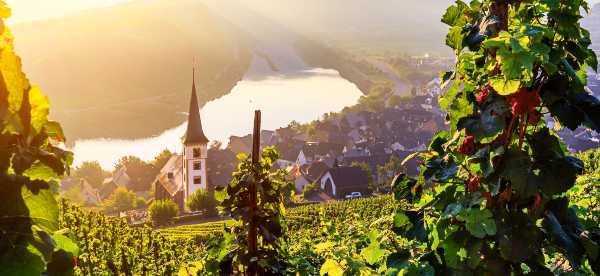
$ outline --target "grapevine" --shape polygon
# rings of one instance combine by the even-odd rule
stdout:
[[[398,209],[396,219],[410,218],[411,223],[396,231],[426,243],[428,250],[418,258],[434,267],[436,273],[470,273],[499,275],[513,273],[552,273],[552,264],[546,260],[563,259],[574,270],[599,272],[598,245],[600,241],[595,229],[584,229],[564,193],[574,186],[577,176],[584,172],[584,162],[569,154],[555,132],[547,127],[542,115],[547,113],[559,124],[573,130],[581,126],[600,131],[600,101],[585,91],[587,69],[597,70],[597,57],[590,48],[589,32],[579,25],[582,11],[589,12],[587,2],[579,0],[492,0],[464,2],[459,0],[447,10],[441,21],[451,27],[445,41],[457,55],[455,70],[443,74],[444,84],[450,86],[446,95],[440,98],[440,106],[449,113],[450,130],[437,133],[432,139],[427,153],[416,154],[424,159],[418,180],[400,176],[394,182],[394,189],[399,199],[410,202],[409,208]]]

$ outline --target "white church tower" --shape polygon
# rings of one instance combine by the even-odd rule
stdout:
[[[186,134],[182,137],[183,151],[183,171],[184,199],[199,189],[207,189],[208,187],[206,161],[207,163],[207,144],[209,141],[203,132],[195,84],[195,74],[193,74],[192,94],[189,108],[188,123]]]

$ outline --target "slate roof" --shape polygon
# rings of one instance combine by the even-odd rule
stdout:
[[[303,167],[302,173],[309,182],[314,182],[320,179],[321,176],[330,168],[325,162],[317,161],[304,168]]]
[[[173,155],[167,162],[163,168],[160,171],[155,181],[159,183],[171,196],[175,196],[176,192],[183,190],[183,166],[182,155]]]
[[[337,188],[365,186],[365,188],[368,184],[368,178],[364,171],[359,168],[355,167],[335,167],[337,168],[332,168],[326,171],[330,173]]]
[[[192,93],[189,110],[188,119],[188,124],[186,132],[183,139],[183,143],[186,145],[193,144],[205,144],[209,142],[202,129],[202,125],[201,121],[196,89],[195,85],[195,81],[193,81],[192,89]]]

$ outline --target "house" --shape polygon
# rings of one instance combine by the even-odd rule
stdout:
[[[101,203],[101,199],[98,190],[93,188],[86,180],[82,179],[80,179],[81,196],[83,197],[83,204],[86,205],[97,205]]]
[[[109,197],[113,192],[115,190],[119,187],[124,187],[128,188],[132,182],[128,174],[127,174],[127,168],[123,166],[117,170],[111,177],[106,178],[103,182],[102,187],[99,192],[101,199],[103,200]]]
[[[183,154],[172,156],[161,170],[154,183],[155,191],[155,199],[171,199],[179,206],[180,210],[184,210],[185,199],[189,197],[194,192],[201,189],[209,189],[207,174],[208,144],[209,140],[203,132],[195,84],[193,80],[192,89],[192,93],[188,116],[188,123],[186,132],[182,139]]]
[[[301,166],[327,157],[336,157],[340,155],[343,151],[344,145],[340,144],[326,143],[311,142],[307,142],[300,151],[296,159],[296,163]]]
[[[82,203],[87,206],[93,205],[97,205],[101,203],[101,198],[98,190],[92,187],[85,179],[81,178],[69,177],[65,177],[61,182],[60,189],[60,193],[64,195],[67,191],[79,185],[79,195],[82,197],[83,201]]]
[[[184,199],[183,179],[184,181],[183,172],[183,156],[175,154],[171,157],[160,171],[154,182],[155,184],[155,199],[170,199],[177,203],[177,204],[182,211],[185,198]]]
[[[275,134],[275,131],[269,130],[262,130],[261,133],[260,140],[261,146],[265,147],[274,145],[278,142],[277,141]]]
[[[368,182],[368,178],[365,172],[359,168],[353,167],[335,167],[327,170],[320,179],[320,183],[321,189],[328,195],[334,198],[342,199],[347,195],[353,192],[359,192],[364,195],[369,194]]]

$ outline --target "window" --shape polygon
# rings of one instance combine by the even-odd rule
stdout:
[[[201,162],[194,162],[193,167],[193,169],[197,171],[201,170]]]
[[[169,177],[167,178],[171,180],[175,177],[174,176],[172,172],[168,172],[167,177]]]
[[[193,179],[193,183],[197,185],[200,185],[201,183],[201,179],[203,179],[199,176],[195,176]]]
[[[199,158],[201,154],[199,153],[201,152],[199,148],[194,148],[193,151],[193,157],[195,158]]]

